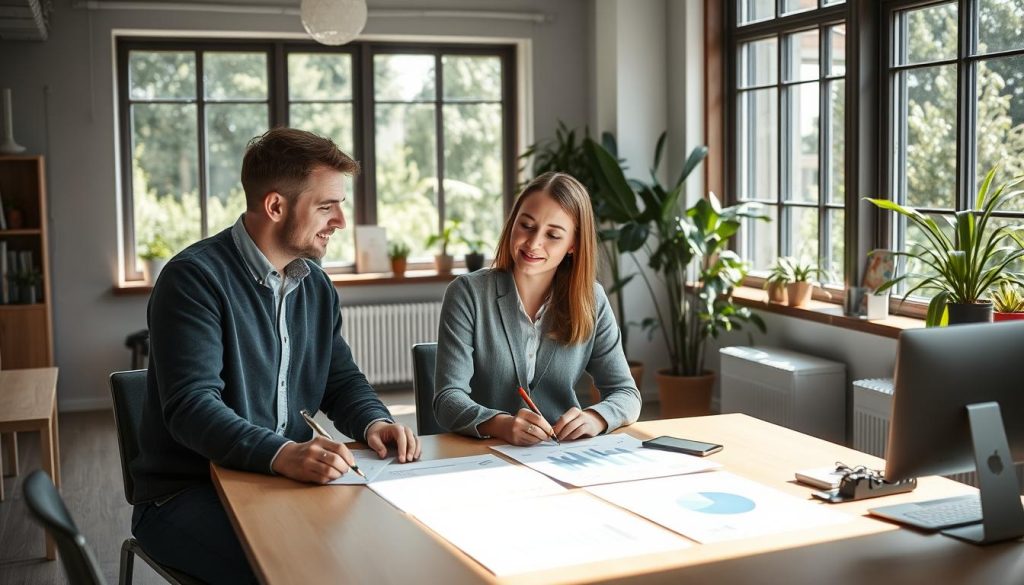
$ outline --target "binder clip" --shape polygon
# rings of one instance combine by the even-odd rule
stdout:
[[[868,469],[864,465],[851,468],[840,462],[836,462],[836,472],[843,474],[839,487],[831,490],[812,492],[813,496],[831,503],[840,503],[909,492],[915,489],[918,481],[914,478],[892,482],[886,481],[880,471]]]

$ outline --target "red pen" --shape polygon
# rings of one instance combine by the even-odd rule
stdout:
[[[532,411],[543,418],[543,416],[538,408],[532,400],[527,392],[520,386],[518,389],[518,392],[529,408]],[[560,444],[553,430],[552,430],[550,434],[550,438],[557,444]]]

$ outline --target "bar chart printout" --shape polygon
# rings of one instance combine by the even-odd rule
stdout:
[[[721,465],[710,460],[683,454],[642,448],[640,440],[625,434],[601,436],[571,443],[567,442],[557,445],[550,441],[527,447],[504,445],[490,447],[545,475],[577,487],[592,485],[693,473],[717,468]]]

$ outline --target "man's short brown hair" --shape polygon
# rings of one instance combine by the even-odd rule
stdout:
[[[276,191],[289,200],[293,200],[303,191],[308,177],[315,168],[323,166],[354,176],[359,170],[359,163],[340,150],[332,140],[307,131],[290,128],[278,127],[252,139],[247,146],[241,169],[241,182],[246,195],[247,209],[256,209],[260,207],[266,194]]]

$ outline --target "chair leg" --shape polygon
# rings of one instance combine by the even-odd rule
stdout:
[[[133,578],[134,554],[131,548],[131,544],[130,539],[126,539],[123,543],[121,548],[120,565],[119,585],[131,585]]]
[[[17,436],[16,432],[2,433],[3,455],[7,464],[3,468],[3,475],[8,477],[13,476],[18,476],[19,472],[18,457]]]

